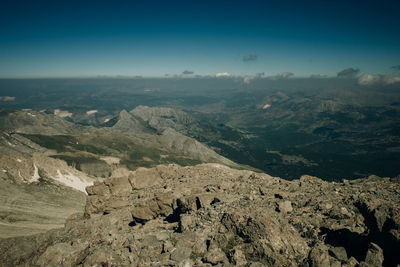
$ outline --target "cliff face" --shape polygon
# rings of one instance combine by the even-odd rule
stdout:
[[[161,165],[150,169],[140,168],[127,176],[110,178],[87,188],[88,195],[84,217],[69,218],[65,228],[40,235],[2,240],[0,255],[5,265],[75,266],[230,266],[395,266],[400,263],[397,253],[400,249],[400,183],[394,179],[373,177],[359,180],[330,183],[311,176],[303,176],[300,180],[288,181],[255,172],[234,170],[219,164],[204,164],[191,167],[180,167],[176,165]]]

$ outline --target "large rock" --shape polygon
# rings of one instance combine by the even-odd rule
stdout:
[[[111,193],[114,196],[127,196],[131,193],[132,187],[127,177],[118,177],[116,178],[111,178],[106,181],[107,184],[109,185]]]
[[[160,185],[162,182],[162,180],[159,173],[156,168],[146,169],[148,168],[138,168],[134,173],[129,176],[129,181],[132,186],[133,189],[142,189],[153,186]]]
[[[227,263],[228,261],[228,260],[225,254],[220,248],[215,248],[217,249],[212,249],[212,250],[207,252],[203,258],[204,262],[209,263],[213,264],[211,265],[216,265],[219,263]]]
[[[75,244],[59,243],[52,246],[48,247],[44,253],[38,258],[37,264],[41,266],[75,266],[79,264],[86,256],[88,252],[89,248],[88,243]]]
[[[369,265],[367,266],[376,267],[381,267],[383,263],[384,259],[384,257],[382,249],[377,245],[371,242],[366,255],[365,262]]]
[[[131,211],[132,216],[135,221],[139,223],[143,223],[148,221],[151,220],[157,216],[157,214],[147,205],[143,204],[132,208]]]
[[[94,184],[94,185],[86,187],[86,192],[87,190],[88,195],[93,195],[108,196],[110,195],[110,191],[108,186],[106,184],[96,181]]]
[[[92,214],[100,213],[104,211],[105,206],[109,198],[109,196],[93,195],[91,195],[87,197],[87,200],[85,208],[85,214],[90,216]]]
[[[278,210],[282,213],[288,213],[293,211],[293,210],[292,206],[291,201],[285,200],[287,201],[282,201],[278,203]]]
[[[175,248],[171,253],[171,260],[178,262],[185,261],[183,260],[189,259],[190,256],[192,252],[192,250],[191,248],[183,247],[181,248]]]
[[[312,249],[309,256],[309,259],[311,267],[330,267],[330,259],[328,251],[328,249],[325,245],[321,244],[319,244]]]

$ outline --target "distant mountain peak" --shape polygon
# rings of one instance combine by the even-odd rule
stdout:
[[[131,114],[139,118],[148,123],[151,127],[155,129],[161,134],[166,128],[171,128],[179,132],[187,133],[188,129],[196,126],[196,120],[189,114],[183,111],[175,109],[168,107],[157,107],[139,106],[129,112]]]

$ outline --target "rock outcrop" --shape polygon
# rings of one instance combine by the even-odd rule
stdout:
[[[234,170],[219,164],[205,164],[192,167],[180,167],[176,165],[162,165],[149,169],[142,168],[126,177],[110,178],[87,188],[88,196],[84,216],[73,218],[67,221],[65,228],[34,236],[2,240],[0,244],[0,255],[3,265],[36,266],[230,266],[394,266],[400,263],[398,255],[400,248],[400,183],[388,178],[371,177],[364,179],[334,183],[325,182],[315,177],[305,176],[298,180],[288,181],[255,172]]]

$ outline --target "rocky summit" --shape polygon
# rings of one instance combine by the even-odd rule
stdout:
[[[337,182],[325,182],[316,177],[304,176],[297,180],[289,181],[256,172],[234,169],[218,164],[204,164],[188,167],[171,164],[147,168],[140,168],[126,176],[108,178],[86,188],[88,194],[84,214],[70,216],[64,228],[37,235],[4,239],[0,241],[0,256],[3,266],[231,266],[397,266],[400,262],[400,184],[398,179],[373,177],[357,180]]]

